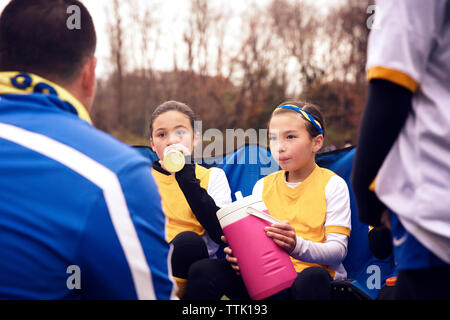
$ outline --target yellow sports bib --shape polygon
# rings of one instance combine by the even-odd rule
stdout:
[[[181,232],[186,231],[192,231],[200,235],[204,234],[205,230],[198,221],[191,209],[185,197],[176,180],[174,175],[165,175],[152,168],[152,172],[158,187],[162,200],[162,207],[167,219],[166,228],[166,239],[168,242],[172,241],[175,236]],[[206,190],[208,189],[209,179],[211,169],[207,169],[201,166],[196,164],[195,167],[196,178],[200,180],[200,186]]]
[[[294,188],[290,188],[285,181],[285,177],[286,171],[282,170],[274,173],[264,178],[264,183],[262,197],[265,204],[270,214],[274,217],[281,221],[288,220],[291,225],[295,228],[296,234],[306,240],[317,242],[324,242],[326,237],[326,233],[336,232],[349,235],[349,229],[338,226],[330,226],[325,229],[327,206],[325,194],[325,188],[329,181],[335,174],[330,170],[316,166],[312,173],[300,184]],[[297,272],[301,272],[305,268],[320,265],[305,262],[292,258],[291,259]],[[329,269],[325,266],[320,266],[326,268],[333,278],[335,271]]]

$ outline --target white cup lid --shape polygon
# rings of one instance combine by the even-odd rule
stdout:
[[[257,204],[262,202],[262,200],[252,195],[245,197],[234,202],[229,205],[218,210],[216,214],[219,220],[223,219],[226,216],[233,213],[239,210],[244,209],[249,206]]]

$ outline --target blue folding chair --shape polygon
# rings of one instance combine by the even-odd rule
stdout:
[[[334,281],[334,291],[342,291],[341,297],[365,299],[375,299],[386,278],[392,275],[394,268],[394,262],[392,256],[382,260],[378,259],[371,253],[368,242],[368,226],[359,221],[357,209],[353,192],[350,181],[355,148],[350,147],[316,155],[316,161],[319,166],[330,169],[346,181],[350,192],[350,202],[352,214],[351,219],[352,229],[348,245],[348,252],[343,264],[347,272],[348,281]],[[224,170],[230,186],[233,202],[235,198],[235,192],[240,191],[244,197],[250,195],[255,184],[259,179],[280,169],[272,157],[270,151],[257,145],[245,145],[232,153],[213,158],[197,159],[199,163],[206,167],[216,166]],[[137,146],[135,149],[152,162],[158,159],[155,153],[149,147]]]

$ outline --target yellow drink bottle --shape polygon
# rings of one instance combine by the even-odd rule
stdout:
[[[164,152],[163,161],[163,165],[167,171],[171,172],[172,173],[180,171],[184,166],[185,164],[185,157],[182,152],[179,151],[172,146],[169,146],[165,148]]]

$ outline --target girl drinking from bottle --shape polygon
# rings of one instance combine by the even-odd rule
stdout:
[[[160,160],[153,163],[153,175],[159,189],[162,200],[162,206],[167,219],[166,228],[166,240],[173,245],[172,262],[172,272],[179,288],[178,296],[182,296],[189,268],[192,263],[203,258],[214,257],[221,241],[222,230],[216,216],[216,212],[220,207],[231,203],[231,193],[225,173],[219,168],[207,169],[188,160],[179,172],[170,172],[171,168],[166,168],[163,161],[166,148],[180,152],[189,160],[195,145],[199,140],[199,133],[194,133],[194,123],[195,117],[191,108],[184,104],[176,101],[167,101],[156,108],[151,117],[150,130],[150,145]]]
[[[262,199],[270,214],[282,222],[265,228],[266,234],[278,245],[290,254],[293,265],[298,275],[292,286],[279,294],[278,298],[297,299],[329,299],[331,295],[331,279],[346,278],[346,273],[342,263],[346,255],[351,226],[351,220],[348,188],[344,180],[331,171],[320,167],[315,162],[315,154],[322,148],[324,137],[324,123],[323,118],[317,107],[311,104],[296,102],[284,102],[273,111],[269,124],[269,138],[272,155],[282,169],[267,176],[257,182],[253,190],[253,195]],[[192,265],[189,274],[186,299],[218,299],[224,295],[232,299],[248,299],[248,294],[239,273],[238,259],[232,255],[232,248],[225,248],[227,261],[199,261]]]

